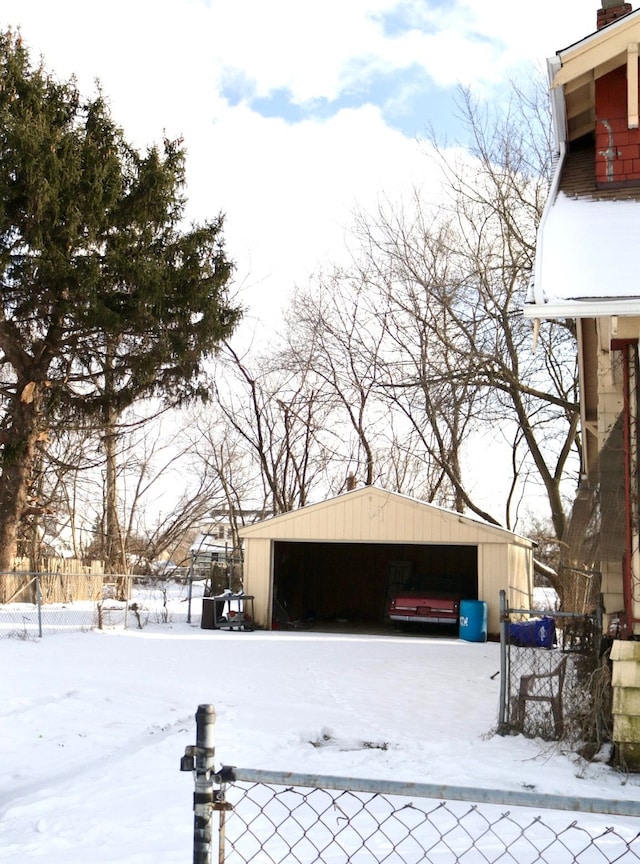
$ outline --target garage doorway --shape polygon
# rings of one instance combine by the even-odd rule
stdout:
[[[478,554],[476,545],[384,544],[275,541],[274,549],[274,618],[282,615],[292,621],[317,624],[338,622],[343,625],[383,625],[389,623],[387,616],[389,593],[396,587],[412,587],[416,590],[426,590],[461,594],[464,599],[478,599]]]

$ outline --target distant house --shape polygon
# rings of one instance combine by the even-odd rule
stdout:
[[[617,626],[620,637],[640,634],[640,529],[639,424],[640,380],[638,342],[640,335],[640,168],[639,79],[640,12],[617,0],[605,0],[597,11],[596,30],[549,59],[548,66],[557,158],[552,187],[539,230],[535,271],[524,315],[534,320],[536,329],[546,319],[568,319],[576,322],[579,354],[585,498],[595,490],[599,515],[599,556],[607,623]]]

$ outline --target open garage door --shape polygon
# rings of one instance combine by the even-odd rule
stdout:
[[[293,621],[317,624],[339,622],[344,625],[386,624],[390,592],[399,587],[459,594],[466,599],[478,599],[478,554],[476,545],[434,545],[298,542],[277,541],[274,545],[274,617],[282,616]]]

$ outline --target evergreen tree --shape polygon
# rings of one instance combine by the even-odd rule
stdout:
[[[223,250],[223,217],[188,227],[183,226],[185,154],[181,141],[166,140],[142,153],[131,147],[113,121],[101,91],[88,100],[81,97],[74,80],[59,83],[41,65],[34,67],[19,35],[10,31],[0,34],[0,378],[0,571],[9,568],[19,522],[38,505],[30,498],[32,471],[39,447],[54,422],[64,418],[92,415],[107,430],[121,411],[138,399],[155,396],[173,404],[203,393],[203,366],[222,341],[231,334],[241,314],[227,296],[232,267]]]

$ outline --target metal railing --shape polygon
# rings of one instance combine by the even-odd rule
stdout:
[[[214,774],[213,725],[215,721],[214,706],[200,705],[196,714],[197,744],[187,748],[180,769],[193,771],[196,787],[194,798],[194,864],[210,864],[215,858],[222,864],[265,862],[272,864],[314,864],[327,861],[409,864],[420,862],[548,862],[552,864],[563,861],[585,864],[640,861],[640,801],[600,799],[501,790],[276,772],[226,767]]]

